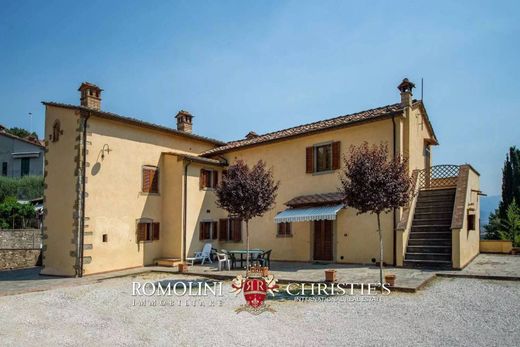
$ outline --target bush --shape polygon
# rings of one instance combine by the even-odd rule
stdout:
[[[25,228],[28,222],[35,217],[35,212],[33,204],[22,204],[17,201],[15,197],[7,197],[0,205],[0,228],[5,229],[12,228],[14,229]]]
[[[43,176],[25,176],[21,178],[0,177],[0,202],[2,202],[8,197],[14,197],[19,200],[29,200],[41,197],[43,196],[44,187]]]

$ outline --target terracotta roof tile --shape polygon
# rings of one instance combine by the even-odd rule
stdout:
[[[397,113],[402,112],[403,108],[399,102],[395,104],[389,105],[364,111],[307,124],[269,133],[255,137],[229,142],[223,146],[208,150],[200,155],[207,156],[223,153],[239,148],[270,142],[291,137],[349,125],[359,122],[367,121]]]
[[[160,125],[143,121],[135,118],[124,116],[109,112],[97,110],[82,106],[61,103],[53,102],[47,102],[43,101],[42,103],[47,106],[52,106],[71,109],[82,110],[93,112],[98,117],[120,121],[135,125],[171,133],[178,135],[200,140],[212,143],[216,145],[223,145],[225,142],[207,137],[181,131]]]
[[[300,196],[296,197],[284,204],[290,207],[304,206],[315,205],[328,205],[337,204],[342,202],[342,194],[338,192],[331,193],[327,193],[307,195]]]

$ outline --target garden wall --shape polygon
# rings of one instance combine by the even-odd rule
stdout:
[[[0,270],[23,268],[31,267],[41,265],[41,231],[37,229],[22,229],[18,230],[0,230]]]

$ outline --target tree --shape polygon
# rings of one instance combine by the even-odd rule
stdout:
[[[495,240],[500,239],[500,232],[504,223],[507,223],[508,215],[508,210],[513,201],[520,201],[520,150],[513,146],[514,147],[510,147],[509,152],[506,156],[506,158],[502,172],[502,198],[498,208],[495,212],[490,214],[488,223],[484,228],[486,232],[485,237],[486,239]]]
[[[502,219],[499,226],[499,235],[500,239],[505,240],[511,240],[514,246],[520,243],[520,209],[517,204],[515,199],[513,199],[506,212],[506,218]]]
[[[504,163],[502,183],[502,199],[499,206],[499,217],[503,219],[507,218],[507,212],[509,205],[514,201],[512,200],[520,201],[520,150],[513,146],[514,147],[510,147],[509,152]]]
[[[246,267],[246,271],[249,271],[249,229],[248,224],[251,219],[262,215],[274,206],[278,188],[279,182],[274,183],[272,171],[267,169],[264,162],[260,161],[250,170],[248,166],[243,161],[239,160],[233,165],[228,167],[227,174],[223,175],[221,182],[216,188],[217,206],[227,211],[231,216],[241,218],[246,224],[246,242],[247,246]]]
[[[340,185],[339,189],[342,194],[345,204],[358,210],[358,214],[370,213],[377,215],[377,231],[379,236],[380,256],[380,282],[382,287],[383,281],[383,241],[380,218],[381,213],[386,213],[406,205],[410,197],[411,180],[407,172],[407,162],[400,157],[388,159],[388,150],[385,144],[369,147],[366,141],[358,147],[350,146],[349,157],[344,156],[343,160],[345,165],[340,174]]]
[[[5,229],[10,228],[14,229],[26,227],[26,222],[31,219],[35,217],[35,211],[33,205],[28,203],[24,204],[19,203],[14,197],[7,197],[0,205],[0,228]]]
[[[0,202],[2,202],[8,197],[15,197],[20,200],[29,200],[42,197],[44,190],[44,180],[42,176],[25,176],[21,178],[0,177]]]
[[[25,138],[29,136],[32,136],[37,139],[38,137],[38,135],[34,132],[30,132],[25,129],[17,127],[12,127],[8,129],[5,130],[9,133],[16,136],[23,138]]]

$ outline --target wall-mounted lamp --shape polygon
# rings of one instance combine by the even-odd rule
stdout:
[[[108,144],[104,144],[101,151],[102,152],[101,155],[101,159],[103,160],[105,156],[105,151],[107,154],[107,155],[112,151],[109,147],[109,145]]]

